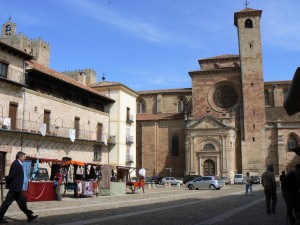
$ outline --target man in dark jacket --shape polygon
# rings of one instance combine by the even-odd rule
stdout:
[[[268,165],[267,167],[267,171],[265,171],[262,175],[262,184],[264,188],[264,192],[266,200],[266,210],[267,214],[274,213],[276,213],[277,196],[276,189],[276,184],[275,177],[273,172],[274,170],[272,165]],[[271,203],[272,201],[272,205]]]
[[[298,221],[300,220],[300,194],[299,190],[300,186],[300,164],[297,164],[294,170],[288,173],[284,178],[282,182],[282,193],[285,199],[287,210],[289,222],[290,224],[294,224]]]
[[[23,161],[24,162],[26,154],[23,152],[18,152],[16,155],[16,160],[12,163],[9,171],[9,175],[7,176],[6,185],[6,186],[9,190],[5,199],[0,208],[0,223],[8,223],[8,221],[4,220],[4,216],[7,210],[14,200],[16,201],[20,209],[26,214],[28,222],[30,222],[38,217],[37,215],[33,215],[33,212],[27,208],[27,204],[24,196],[22,192],[22,190],[24,179],[24,173],[22,165]]]

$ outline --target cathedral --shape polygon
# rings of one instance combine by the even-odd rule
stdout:
[[[260,175],[265,170],[266,166],[272,164],[278,176],[282,170],[289,171],[299,160],[298,156],[290,150],[298,146],[300,131],[300,114],[289,116],[282,107],[292,81],[281,81],[265,82],[263,77],[262,48],[260,23],[262,10],[246,8],[234,14],[234,24],[237,28],[238,38],[239,54],[227,54],[199,60],[200,70],[188,72],[192,82],[192,88],[169,89],[138,92],[137,107],[137,143],[136,147],[137,167],[142,167],[146,169],[149,176],[154,175],[182,177],[186,175],[209,175],[228,176],[233,180],[234,174],[249,172],[253,175]]]

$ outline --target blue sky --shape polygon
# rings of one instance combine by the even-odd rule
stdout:
[[[191,80],[187,72],[200,69],[198,60],[225,54],[238,54],[237,30],[233,23],[234,13],[245,8],[244,0],[115,0],[12,0],[1,2],[1,9],[0,20],[3,25],[10,16],[17,25],[17,32],[21,32],[30,38],[40,37],[51,45],[50,68],[59,71],[64,71],[91,68],[97,71],[98,81],[101,81],[102,73],[106,73],[106,81],[121,82],[135,91],[177,88],[191,88]],[[263,10],[261,21],[264,73],[264,81],[291,80],[297,67],[300,66],[300,12],[300,0],[249,0],[249,8]]]

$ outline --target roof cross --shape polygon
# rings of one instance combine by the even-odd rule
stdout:
[[[102,74],[102,78],[103,82],[104,82],[106,78],[105,77],[106,74],[103,72]]]
[[[248,8],[249,2],[246,0],[244,4],[245,4],[246,8]]]

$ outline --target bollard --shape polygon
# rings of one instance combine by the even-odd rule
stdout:
[[[180,188],[180,183],[177,183],[177,187]]]
[[[156,188],[155,183],[156,182],[152,182],[152,186],[151,184],[153,190],[154,189]]]
[[[163,185],[164,185],[164,189],[165,188],[169,187],[166,185],[169,184],[165,182]]]
[[[171,187],[171,183],[169,181],[168,183],[168,187],[170,188]]]
[[[151,183],[148,183],[147,185],[148,189],[153,189],[151,187]]]

